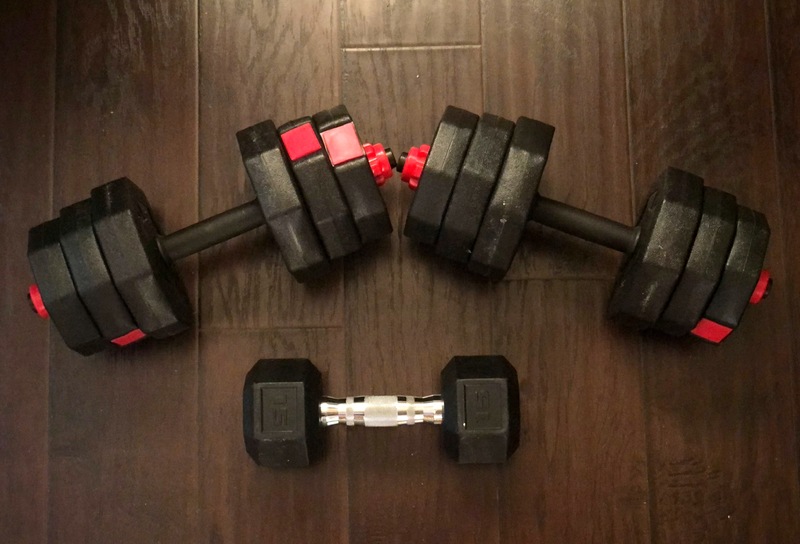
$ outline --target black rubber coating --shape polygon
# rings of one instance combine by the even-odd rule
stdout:
[[[537,195],[528,218],[538,223],[596,244],[625,253],[630,253],[635,249],[640,231],[637,227],[631,227],[615,221],[572,206],[568,204]]]
[[[152,218],[148,202],[142,190],[128,179],[122,178],[93,189],[91,193],[92,220],[97,238],[112,278],[125,303],[139,327],[146,335],[164,339],[186,330],[192,324],[192,309],[186,290],[171,263],[162,256],[158,243],[159,231]]]
[[[246,376],[243,391],[243,431],[246,450],[250,456],[258,465],[279,468],[288,468],[308,466],[323,455],[325,443],[325,434],[319,420],[319,405],[322,395],[322,380],[319,370],[307,359],[262,359],[255,364]]]
[[[655,192],[650,196],[639,223],[640,234],[637,246],[623,267],[617,279],[609,306],[609,314],[636,328],[646,328],[655,324],[665,308],[686,265],[701,215],[703,202],[703,179],[686,172],[671,168],[661,176]]]
[[[78,294],[69,271],[60,243],[60,230],[59,219],[54,219],[34,227],[29,231],[27,256],[44,305],[66,345],[73,350],[83,355],[90,355],[106,349],[110,345],[103,337]]]
[[[509,120],[490,114],[484,114],[478,122],[455,184],[442,224],[436,244],[437,254],[455,261],[466,264],[469,260],[482,220],[498,178],[515,125]]]
[[[448,105],[439,124],[416,190],[407,215],[403,234],[417,242],[432,245],[436,243],[450,197],[478,120],[478,116],[467,111]]]
[[[60,242],[77,292],[103,336],[108,340],[113,340],[123,336],[139,328],[115,286],[104,259],[92,225],[91,202],[87,199],[62,209],[60,213]]]
[[[714,293],[722,275],[736,231],[737,217],[737,206],[735,196],[725,192],[706,187],[704,190],[702,214],[697,232],[693,242],[686,266],[664,312],[656,323],[655,328],[675,336],[682,336],[690,333],[700,320]]]
[[[165,236],[160,239],[160,243],[163,255],[173,261],[181,259],[245,233],[265,224],[265,219],[258,201],[255,200],[225,211]]]
[[[375,180],[367,158],[362,153],[362,156],[344,163],[333,166],[334,173],[343,192],[359,233],[362,243],[367,243],[385,237],[393,231],[387,208]],[[317,113],[312,118],[317,130],[321,134],[326,131],[353,122],[347,110],[343,104],[334,108]]]
[[[326,154],[321,149],[290,163],[309,212],[329,258],[336,259],[353,253],[361,247],[361,240],[352,215]],[[313,125],[309,116],[281,125],[277,131],[281,134],[305,124]],[[322,143],[314,128],[320,147]]]
[[[770,236],[770,229],[765,215],[740,205],[738,211],[736,234],[719,284],[704,315],[706,319],[732,329],[737,327],[752,295],[762,271]]]
[[[525,230],[529,215],[547,161],[555,127],[521,116],[517,121],[499,178],[482,221],[469,263],[469,270],[495,280],[501,279],[509,268]]]
[[[290,165],[273,121],[265,121],[237,132],[237,140],[248,176],[267,223],[280,250],[287,268],[298,281],[303,282],[319,276],[329,268],[329,263],[321,242],[305,207],[300,191],[295,183]]]
[[[441,372],[442,394],[444,409],[442,428],[444,447],[449,456],[461,463],[503,463],[517,450],[520,439],[520,403],[518,378],[515,368],[502,356],[458,356],[453,358]]]

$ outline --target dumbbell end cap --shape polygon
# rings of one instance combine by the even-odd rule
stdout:
[[[754,305],[758,304],[768,297],[772,288],[773,280],[769,271],[767,270],[762,270],[761,274],[754,290],[749,300],[750,304]]]
[[[363,145],[364,153],[367,159],[375,181],[378,186],[382,186],[388,179],[392,177],[392,172],[396,165],[393,153],[390,148],[384,148],[382,144],[370,144],[368,143]]]
[[[31,306],[31,307],[36,314],[43,319],[49,319],[49,313],[45,307],[37,284],[33,284],[29,286],[27,297]]]
[[[413,190],[417,190],[425,165],[430,149],[430,145],[423,144],[418,147],[412,147],[407,153],[403,153],[397,167],[401,170],[401,180],[408,184],[409,188]]]

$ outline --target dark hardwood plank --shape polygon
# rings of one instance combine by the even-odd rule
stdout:
[[[42,543],[46,541],[47,527],[48,338],[48,324],[38,319],[31,311],[25,295],[32,280],[26,258],[27,232],[30,227],[49,218],[51,212],[55,46],[55,1],[46,0],[24,4],[20,2],[4,2],[0,7],[0,67],[4,82],[0,87],[0,158],[0,247],[3,263],[0,273],[0,347],[0,487],[0,533],[7,542]]]
[[[266,119],[272,119],[278,124],[334,106],[338,100],[338,35],[336,25],[337,1],[331,0],[316,3],[261,0],[254,2],[233,2],[205,0],[200,4],[200,187],[201,215],[205,217],[252,199],[254,195],[245,174],[235,137],[236,131]],[[341,266],[337,264],[328,278],[306,286],[297,283],[285,268],[276,246],[262,229],[207,251],[201,257],[201,323],[204,328],[327,326],[340,324],[342,312]]]
[[[423,0],[404,0],[393,2],[377,2],[370,0],[342,0],[342,43],[345,47],[382,46],[436,45],[476,44],[480,43],[480,15],[479,0],[456,1],[452,0],[441,0],[434,2]]]
[[[54,541],[85,542],[196,542],[198,518],[196,333],[192,331],[175,339],[149,343],[125,351],[84,358],[67,350],[59,338],[53,337],[50,372],[50,459],[49,538]],[[196,220],[197,134],[196,10],[193,5],[154,0],[146,2],[91,3],[72,1],[58,3],[58,40],[54,209],[87,197],[91,187],[126,174],[145,190],[166,231]],[[196,258],[179,266],[195,300]]]
[[[247,456],[242,439],[242,386],[245,375],[259,358],[307,357],[322,371],[325,392],[333,394],[343,393],[345,380],[344,347],[343,334],[339,328],[269,331],[202,331],[200,338],[201,361],[200,404],[200,442],[202,510],[202,535],[199,541],[219,543],[255,542],[302,543],[323,540],[330,543],[347,542],[347,518],[348,514],[346,429],[330,428],[326,455],[319,463],[309,468],[280,470],[259,467]]]
[[[609,326],[604,317],[610,289],[605,281],[570,281],[507,281],[498,286],[495,305],[494,349],[516,364],[521,384],[523,433],[520,448],[505,474],[501,495],[501,532],[504,542],[650,542],[645,428],[638,349],[634,342],[624,342],[626,333]]]
[[[626,223],[631,223],[630,175],[626,110],[626,88],[621,3],[586,0],[560,3],[512,0],[488,1],[483,2],[484,81],[486,110],[514,119],[522,115],[538,119],[556,127],[555,137],[540,189],[543,194]],[[545,228],[531,226],[508,275],[509,279],[544,278],[614,278],[620,259],[618,254]]]
[[[772,78],[778,177],[780,183],[784,226],[785,286],[796,286],[783,289],[791,308],[791,331],[800,320],[800,292],[796,287],[800,283],[800,257],[796,250],[800,243],[800,218],[797,213],[797,204],[800,200],[800,184],[797,179],[800,172],[800,94],[800,47],[797,36],[800,25],[800,5],[790,0],[769,0],[768,8]],[[794,366],[795,382],[794,397],[797,401],[795,412],[795,421],[800,437],[800,398],[798,394],[800,387],[800,343],[796,334],[792,336],[794,343]]]
[[[720,348],[688,340],[683,343],[655,337],[645,338],[643,353],[648,420],[651,499],[654,539],[659,542],[713,541],[736,542],[794,542],[800,538],[800,497],[798,491],[795,404],[791,375],[793,364],[786,297],[776,295],[757,308],[751,308],[737,331]],[[718,4],[703,2],[645,2],[634,0],[625,2],[630,90],[631,157],[638,205],[642,205],[658,172],[670,164],[704,175],[708,184],[737,194],[739,202],[766,213],[771,223],[773,237],[766,264],[776,273],[775,294],[790,288],[784,276],[783,229],[774,153],[764,3],[752,1]]]
[[[396,176],[383,188],[395,225],[395,234],[370,252],[364,252],[347,264],[345,274],[345,334],[347,361],[347,394],[430,394],[440,391],[439,372],[453,355],[488,353],[491,347],[491,291],[488,285],[442,266],[440,259],[421,254],[402,235],[402,218],[411,196]],[[393,430],[355,429],[348,438],[351,542],[459,541],[498,542],[497,507],[498,468],[490,466],[458,466],[445,457],[438,428],[416,427]],[[471,83],[481,80],[478,49],[444,49],[429,50],[345,51],[343,96],[365,135],[376,140],[390,134],[395,152],[429,141],[445,106],[450,103],[477,110],[481,102],[480,86]]]

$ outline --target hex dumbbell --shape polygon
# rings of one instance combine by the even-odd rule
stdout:
[[[395,162],[391,151],[378,144],[362,144],[351,118],[343,105],[278,127],[269,120],[237,132],[239,147],[256,199],[165,236],[155,224],[145,193],[125,177],[93,189],[90,198],[61,210],[59,217],[29,230],[28,256],[35,281],[27,293],[35,311],[42,317],[50,317],[68,347],[87,356],[114,345],[123,346],[147,337],[166,338],[189,328],[193,313],[185,290],[172,262],[267,224],[289,270],[301,283],[325,272],[331,260],[353,253],[364,244],[388,235],[393,229],[378,187],[390,176]]]
[[[258,361],[246,375],[243,392],[243,428],[246,451],[258,465],[281,468],[308,466],[321,457],[325,446],[325,428],[334,425],[377,427],[394,427],[426,423],[442,425],[444,447],[448,455],[460,463],[501,463],[506,461],[518,448],[520,433],[520,407],[518,378],[514,368],[503,356],[458,356],[453,358],[441,372],[442,394],[424,397],[404,396],[365,396],[338,398],[322,396],[322,379],[319,371],[308,359],[266,359]]]
[[[756,304],[767,296],[772,282],[769,272],[763,269],[770,232],[765,216],[739,204],[733,195],[704,186],[701,178],[671,167],[660,178],[636,226],[631,227],[539,195],[537,190],[546,164],[555,128],[522,116],[516,123],[490,114],[478,115],[453,107],[446,108],[431,145],[416,147],[401,155],[397,165],[403,181],[416,191],[407,215],[403,234],[420,243],[432,246],[439,255],[464,265],[471,271],[497,281],[507,273],[529,220],[627,254],[627,260],[618,276],[609,306],[610,314],[639,329],[654,328],[675,336],[690,334],[718,344],[737,327],[748,304]]]

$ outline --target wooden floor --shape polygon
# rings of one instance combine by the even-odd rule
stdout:
[[[9,0],[0,3],[0,534],[2,543],[467,542],[654,542],[800,542],[800,485],[798,474],[800,343],[793,326],[800,321],[800,5],[794,0],[608,0],[333,0],[143,1]],[[285,121],[344,102],[365,137],[400,150],[429,141],[446,104],[513,117],[529,115],[558,127],[541,192],[621,221],[632,222],[659,171],[669,164],[690,170],[768,215],[773,232],[767,263],[777,280],[772,298],[747,314],[739,330],[721,347],[630,332],[606,320],[605,309],[619,255],[534,228],[504,282],[485,285],[418,251],[400,234],[410,197],[396,178],[383,189],[396,229],[391,239],[339,264],[328,280],[305,288],[293,282],[263,228],[180,264],[196,309],[197,327],[180,338],[86,359],[67,350],[54,330],[31,314],[24,295],[30,276],[25,256],[27,230],[104,182],[126,174],[144,188],[166,231],[252,198],[235,142],[234,131],[264,119]],[[332,429],[329,455],[312,469],[280,472],[256,468],[244,451],[241,434],[241,387],[244,374],[259,357],[308,356],[323,370],[328,393],[432,393],[438,389],[438,372],[452,355],[501,352],[515,364],[521,377],[523,432],[521,449],[505,467],[459,467],[444,457],[436,428],[424,426],[390,431]]]

